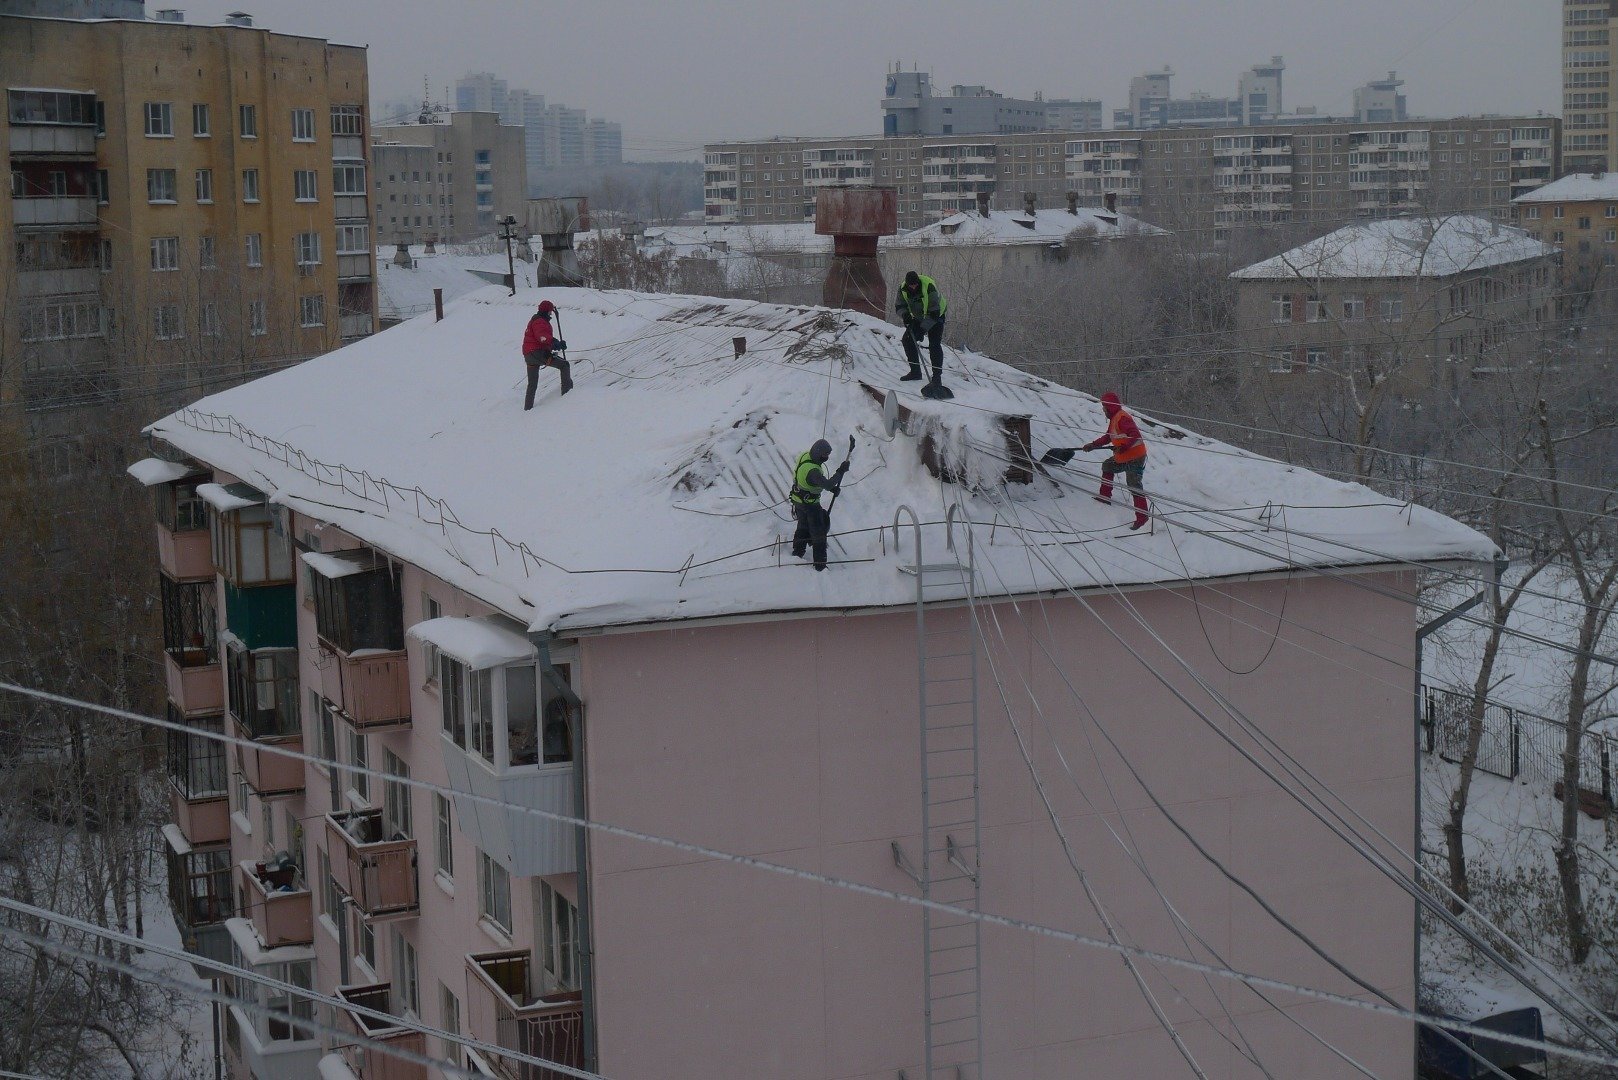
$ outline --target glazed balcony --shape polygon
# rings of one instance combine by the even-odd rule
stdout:
[[[537,995],[533,993],[537,975],[529,952],[521,950],[468,955],[467,960],[467,1014],[469,1035],[522,1054],[541,1058],[577,1069],[583,1069],[583,1010],[581,993],[577,990]],[[505,1080],[560,1080],[565,1074],[555,1070],[485,1054],[492,1070]]]
[[[387,561],[367,549],[331,553],[305,552],[301,557],[309,577],[310,592],[314,600],[321,659],[322,692],[355,728],[363,730],[405,727],[411,722],[409,679],[398,577]]]
[[[92,125],[74,124],[18,124],[10,127],[10,151],[13,156],[27,156],[58,160],[92,160],[96,157],[97,141],[95,129]]]
[[[281,869],[250,861],[243,861],[237,867],[247,905],[247,915],[260,942],[266,950],[291,945],[307,945],[313,941],[312,895],[295,865]]]
[[[97,200],[92,196],[46,196],[12,199],[13,218],[15,227],[39,226],[46,227],[88,226],[97,224]]]
[[[297,652],[293,648],[244,649],[234,635],[227,635],[225,646],[229,709],[236,737],[253,741],[253,747],[237,746],[237,762],[243,777],[260,797],[271,797],[303,791],[305,784],[304,762],[279,751],[302,751],[301,714],[299,710]]]
[[[375,1045],[351,1045],[344,1049],[350,1071],[366,1080],[427,1080],[426,1066],[395,1057]],[[338,1026],[373,1043],[381,1043],[419,1054],[425,1054],[425,1036],[420,1032],[401,1027],[382,1018],[359,1013],[345,1008],[338,1012]],[[347,1003],[395,1017],[400,1010],[393,1009],[391,987],[386,983],[336,988],[336,996]]]
[[[381,809],[372,809],[325,815],[333,878],[366,917],[376,919],[412,917],[418,912],[417,844],[414,838],[386,835]]]
[[[175,826],[189,844],[198,846],[227,842],[229,838],[229,809],[227,795],[226,747],[219,739],[208,736],[223,733],[223,717],[218,715],[186,718],[171,701],[168,708],[168,720],[196,729],[194,734],[171,729],[166,732],[166,762],[171,791],[171,808]]]
[[[167,864],[168,897],[181,942],[186,951],[211,960],[226,962],[231,960],[231,944],[225,923],[233,914],[229,865],[230,852],[227,844],[192,845],[174,824],[163,826]],[[198,969],[203,978],[215,978],[217,973],[208,969]]]

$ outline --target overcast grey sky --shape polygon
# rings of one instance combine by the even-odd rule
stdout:
[[[1423,115],[1560,112],[1560,5],[1552,0],[1139,0],[977,0],[574,0],[565,4],[544,0],[272,0],[173,0],[195,21],[217,21],[225,12],[246,7],[263,27],[369,46],[373,99],[420,98],[423,75],[430,78],[436,96],[468,70],[488,70],[548,97],[624,124],[626,157],[691,156],[704,141],[765,136],[878,133],[883,73],[894,61],[932,71],[935,84],[978,83],[1015,96],[1100,97],[1107,111],[1124,104],[1131,76],[1166,64],[1174,67],[1176,97],[1198,90],[1233,97],[1238,72],[1277,53],[1286,57],[1285,106],[1345,112],[1354,86],[1397,67],[1414,111]]]

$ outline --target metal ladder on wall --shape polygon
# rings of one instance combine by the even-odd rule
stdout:
[[[971,533],[965,522],[965,557],[963,562],[954,539],[958,504],[946,514],[946,561],[924,562],[921,524],[909,506],[896,511],[894,529],[898,541],[901,517],[908,514],[914,534],[914,562],[899,565],[900,572],[914,578],[921,766],[921,859],[913,863],[895,840],[893,858],[918,884],[922,898],[976,911],[980,906],[979,849],[980,845],[976,594]],[[922,1080],[982,1080],[981,967],[981,925],[978,920],[922,908],[925,1062]],[[964,589],[968,603],[961,619],[927,609],[928,600],[954,598]]]

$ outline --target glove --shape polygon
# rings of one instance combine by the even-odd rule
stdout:
[[[555,352],[562,352],[567,350],[567,343],[565,340],[558,338],[553,341],[552,350]]]
[[[1084,445],[1083,450],[1088,452],[1100,449],[1106,446],[1108,441],[1106,436]]]
[[[918,325],[922,334],[927,334],[938,325],[938,320],[934,318],[928,317],[919,321]]]
[[[845,460],[834,473],[834,480],[840,481],[846,474],[850,466],[849,462]]]

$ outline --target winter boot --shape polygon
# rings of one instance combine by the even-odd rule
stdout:
[[[922,372],[919,367],[912,366],[908,372],[901,377],[900,381],[920,381],[924,377]]]
[[[948,400],[954,397],[953,392],[936,379],[927,384],[921,391],[923,397],[934,400]]]

